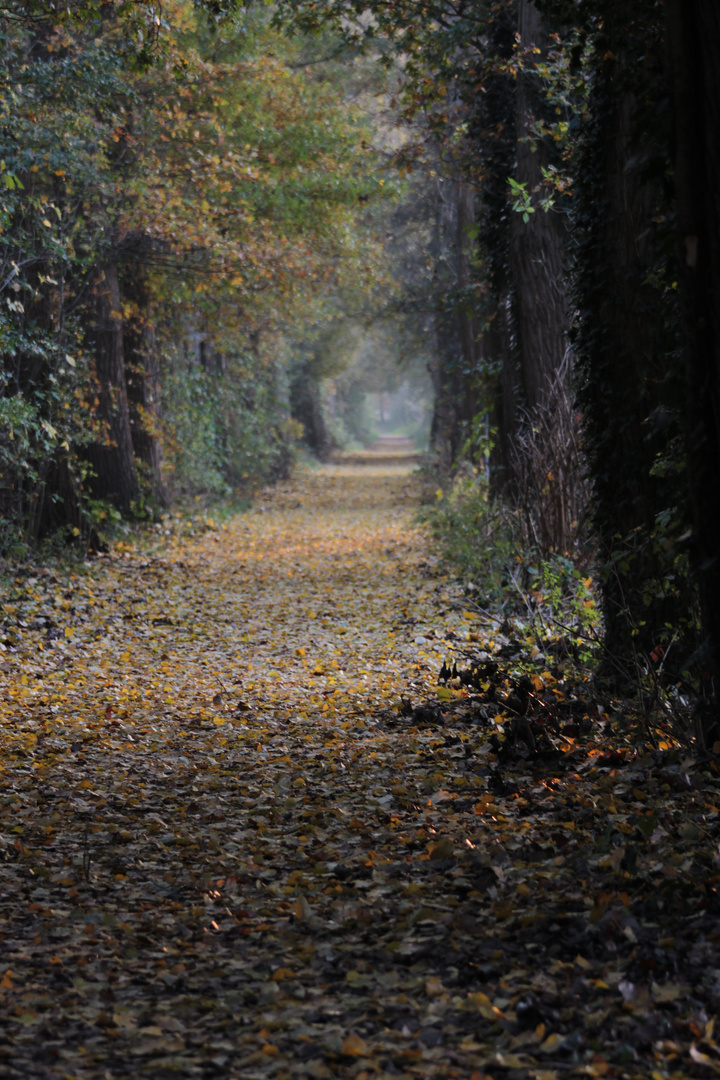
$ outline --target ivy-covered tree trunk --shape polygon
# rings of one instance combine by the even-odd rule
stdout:
[[[675,154],[676,216],[679,278],[685,317],[685,364],[687,395],[689,482],[694,531],[693,558],[699,590],[709,672],[716,705],[720,697],[720,64],[720,7],[716,0],[666,0],[667,36],[670,48],[675,125]],[[706,745],[718,739],[718,719],[709,714],[699,727]]]
[[[655,281],[659,269],[657,224],[664,168],[653,166],[654,155],[664,165],[666,131],[651,130],[640,122],[641,110],[652,109],[656,126],[663,85],[663,43],[654,0],[642,0],[630,6],[625,0],[605,0],[600,6],[603,21],[594,41],[594,69],[590,105],[592,120],[584,139],[576,191],[580,244],[577,256],[576,299],[579,315],[578,351],[582,377],[581,399],[594,493],[594,517],[603,577],[602,592],[609,673],[633,667],[635,656],[651,653],[666,625],[679,615],[661,589],[656,515],[667,506],[660,481],[653,477],[653,463],[665,443],[653,437],[651,415],[658,405],[658,388],[671,369],[672,340],[668,345],[666,309],[672,302]]]
[[[515,310],[517,341],[525,403],[530,408],[542,404],[566,354],[568,322],[567,278],[564,266],[564,217],[552,211],[544,212],[537,207],[538,195],[543,183],[542,169],[549,164],[547,151],[542,141],[533,138],[532,125],[542,107],[534,67],[546,55],[547,33],[535,4],[528,0],[520,0],[518,7],[518,32],[523,68],[518,74],[515,106],[517,144],[514,180],[524,186],[536,208],[526,222],[520,213],[513,213],[511,224],[510,266],[515,290]]]
[[[109,500],[122,512],[129,513],[140,495],[139,481],[134,459],[127,391],[122,311],[117,266],[111,261],[100,270],[94,286],[94,323],[91,332],[95,347],[98,396],[97,418],[102,428],[99,440],[88,448],[88,457],[95,474],[91,482],[91,489],[96,497]]]
[[[508,198],[508,177],[514,174],[516,154],[516,87],[513,79],[494,62],[484,75],[483,92],[476,96],[468,133],[474,145],[475,164],[481,200],[478,209],[479,238],[485,264],[487,287],[481,348],[483,369],[494,388],[491,422],[497,434],[490,460],[490,479],[495,492],[508,491],[512,477],[512,449],[524,396],[513,314],[513,287],[510,257],[512,231],[511,210]],[[511,64],[516,41],[517,13],[516,4],[494,5],[487,27],[486,53],[504,64]]]

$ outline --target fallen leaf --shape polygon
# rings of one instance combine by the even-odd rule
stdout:
[[[429,847],[430,860],[443,860],[452,858],[454,853],[454,845],[452,839],[448,837],[443,837]]]
[[[365,1040],[356,1034],[351,1032],[343,1041],[341,1047],[341,1052],[346,1056],[354,1057],[361,1056],[365,1056],[369,1053],[369,1049]]]
[[[565,1041],[565,1036],[558,1033],[552,1033],[547,1036],[540,1046],[539,1051],[546,1054],[554,1053],[558,1051]]]

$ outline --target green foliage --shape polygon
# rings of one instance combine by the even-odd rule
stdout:
[[[499,606],[505,601],[507,594],[508,576],[517,560],[520,543],[520,530],[516,517],[503,502],[492,498],[485,480],[469,468],[462,468],[447,488],[437,487],[434,502],[426,507],[423,514],[433,533],[440,542],[447,558],[464,580],[472,582],[482,605]]]
[[[203,492],[213,495],[228,495],[230,491],[228,483],[222,472],[224,431],[221,419],[220,399],[215,381],[199,370],[189,375],[185,372],[171,375],[164,380],[164,403],[165,421],[168,431],[165,449],[169,481],[178,494],[192,495]]]
[[[425,507],[422,516],[439,542],[448,562],[466,584],[466,590],[472,601],[491,614],[506,617],[511,615],[541,641],[570,635],[577,657],[586,662],[597,652],[600,618],[593,591],[592,580],[566,556],[557,553],[541,559],[527,544],[520,513],[491,492],[484,473],[463,467],[447,488],[437,488],[433,502]]]
[[[78,509],[82,496],[82,447],[94,438],[105,437],[94,421],[92,404],[96,392],[81,313],[89,291],[89,275],[98,252],[107,246],[107,217],[104,207],[110,195],[106,146],[117,118],[113,103],[127,92],[122,76],[120,56],[101,38],[92,38],[78,51],[63,19],[22,25],[26,10],[0,24],[0,168],[6,180],[0,201],[3,242],[0,251],[0,516],[8,529],[35,541],[47,528],[78,529]],[[36,4],[38,17],[48,7]],[[28,32],[36,47],[28,48]]]
[[[227,497],[238,491],[249,491],[286,473],[293,454],[293,445],[300,431],[286,414],[273,371],[261,368],[252,358],[234,358],[230,372],[224,376],[210,374],[200,369],[176,370],[164,378],[164,452],[167,480],[174,494],[183,497],[205,494],[218,497]]]
[[[288,341],[320,316],[329,296],[339,290],[356,299],[383,283],[382,248],[361,221],[369,206],[392,195],[393,184],[373,177],[366,102],[345,93],[355,75],[347,62],[337,65],[330,81],[306,58],[303,38],[290,44],[270,28],[266,9],[168,0],[164,5],[86,2],[58,5],[8,3],[0,28],[0,406],[0,521],[7,536],[12,529],[34,541],[53,528],[83,539],[99,514],[88,501],[88,480],[95,500],[102,493],[102,478],[86,469],[92,448],[107,446],[111,428],[104,400],[122,400],[126,386],[104,387],[94,371],[99,331],[98,296],[107,266],[119,266],[120,304],[110,321],[121,320],[131,417],[132,439],[144,492],[132,505],[142,517],[163,488],[153,447],[164,437],[168,486],[180,492],[251,486],[286,472],[296,431],[287,415],[284,361]],[[194,362],[180,367],[174,361],[199,334],[224,361],[223,389]],[[259,336],[277,350],[273,363],[246,361]],[[148,397],[142,389],[148,357],[160,383]]]
[[[514,211],[521,214],[524,222],[529,223],[530,215],[535,212],[535,208],[532,203],[532,198],[530,193],[527,189],[527,184],[517,182],[512,177],[508,177],[508,183],[511,192],[512,206]]]

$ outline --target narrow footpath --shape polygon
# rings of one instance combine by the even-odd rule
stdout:
[[[567,798],[552,777],[494,795],[487,776],[488,734],[424,706],[438,697],[437,673],[450,648],[459,657],[481,634],[456,585],[440,575],[427,539],[414,523],[417,500],[412,463],[401,446],[311,470],[265,494],[249,512],[224,523],[199,519],[133,546],[120,544],[69,578],[29,571],[4,601],[0,659],[0,766],[0,1077],[111,1080],[128,1077],[312,1078],[448,1078],[675,1075],[651,1070],[653,1050],[638,1055],[623,1023],[634,1023],[631,968],[648,935],[634,916],[603,923],[606,913],[627,910],[625,848],[603,848],[604,902],[577,869],[590,852],[581,834],[601,836],[617,797],[617,778],[580,801]],[[647,999],[669,1022],[648,1041],[681,1039],[670,1019],[692,1013],[709,1062],[703,1006],[657,962],[644,978]],[[632,1066],[608,1065],[602,1047],[624,1039]],[[683,952],[685,965],[707,966],[695,937]]]

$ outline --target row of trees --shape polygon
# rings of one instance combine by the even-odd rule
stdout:
[[[685,670],[710,694],[720,685],[720,639],[718,319],[717,93],[720,15],[709,0],[427,0],[278,0],[271,28],[263,5],[240,11],[234,3],[11,0],[0,7],[2,143],[1,255],[0,517],[4,526],[38,537],[59,524],[82,532],[104,498],[126,513],[166,499],[168,486],[193,488],[193,469],[212,487],[283,471],[297,420],[320,453],[330,440],[317,386],[332,373],[371,311],[403,351],[429,362],[435,383],[434,448],[446,468],[469,456],[482,464],[495,494],[523,507],[529,534],[545,552],[595,544],[602,580],[607,670],[618,675],[661,654],[678,681]],[[401,81],[397,104],[409,125],[393,136],[377,109],[378,59]],[[390,155],[405,178],[410,198],[379,209],[393,183],[378,163]],[[592,532],[584,519],[584,467],[592,485]],[[404,288],[390,288],[388,259]],[[706,741],[716,736],[710,719],[701,725]]]
[[[404,69],[404,112],[420,124],[426,145],[405,146],[400,156],[407,169],[421,156],[454,184],[445,237],[454,254],[452,304],[439,305],[436,317],[453,325],[452,350],[438,372],[437,438],[452,461],[478,444],[489,456],[492,484],[548,523],[545,544],[563,550],[583,540],[576,497],[583,479],[578,454],[580,413],[586,466],[592,488],[592,535],[601,574],[607,670],[617,675],[662,654],[676,678],[686,669],[711,697],[720,690],[719,411],[720,271],[716,159],[720,134],[717,85],[720,56],[720,11],[711,0],[433,0],[280,0],[280,21],[306,32],[330,26],[356,48],[394,58]],[[483,420],[489,417],[498,438],[494,448],[482,444]],[[699,724],[706,742],[718,736],[714,718]],[[579,409],[571,407],[570,379]],[[698,597],[703,631],[698,639]]]
[[[270,27],[267,10],[178,0],[155,4],[79,0],[69,3],[9,1],[0,5],[0,516],[1,548],[8,553],[14,536],[34,540],[59,529],[91,537],[104,515],[150,513],[177,493],[248,487],[285,471],[300,420],[309,431],[320,379],[338,364],[330,358],[303,389],[303,372],[347,304],[362,306],[375,289],[387,288],[385,255],[370,218],[394,186],[380,177],[368,119],[378,78],[348,63],[338,40],[289,41]]]

